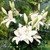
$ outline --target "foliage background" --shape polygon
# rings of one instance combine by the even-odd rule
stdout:
[[[21,13],[26,13],[28,16],[31,12],[35,12],[35,10],[38,10],[38,4],[41,3],[42,4],[41,2],[44,1],[44,0],[15,0],[15,4],[16,9]],[[14,47],[9,46],[11,45],[9,41],[9,37],[11,34],[11,32],[8,32],[11,30],[8,30],[8,27],[7,29],[4,23],[2,26],[0,25],[0,50],[11,50],[9,49],[14,50]],[[41,36],[42,36],[42,41],[41,45],[36,48],[36,47],[32,46],[30,46],[36,49],[33,50],[41,50],[39,49],[44,50],[50,50],[50,38],[49,40],[50,36],[49,33],[50,35],[50,26],[49,29],[45,28],[44,30],[45,25],[44,27],[40,27],[40,31],[39,32]],[[1,7],[4,7],[7,11],[10,10],[9,1],[14,1],[14,0],[0,0],[0,22],[1,24],[1,20],[2,22],[4,16],[5,16],[1,10]],[[49,19],[45,22],[47,23],[50,23],[50,11],[48,10],[49,11],[47,19]],[[50,0],[45,0],[45,1],[43,4],[44,4],[48,3],[49,1]],[[41,12],[41,9],[40,10]],[[42,33],[40,33],[40,32],[41,32]],[[8,35],[8,33],[9,33],[9,34]],[[10,37],[10,39],[11,39],[11,38]],[[24,45],[24,47],[25,47],[25,46]],[[30,49],[30,48],[29,47],[29,49]]]

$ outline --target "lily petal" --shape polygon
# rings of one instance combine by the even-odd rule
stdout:
[[[16,38],[16,44],[18,44],[20,40],[19,38]]]
[[[17,36],[19,36],[17,29],[15,32],[14,30],[14,34]]]
[[[21,26],[23,25],[19,23],[19,28],[23,27]]]
[[[26,38],[25,34],[24,36],[23,34],[20,38],[22,39],[20,40],[25,40]]]
[[[7,28],[9,28],[10,21],[6,23]]]
[[[8,21],[10,19],[5,19],[7,20],[4,20],[0,23],[2,24]]]
[[[23,16],[23,14],[18,14],[21,16],[19,17]]]
[[[41,43],[40,40],[36,39],[35,40],[40,43],[38,45]]]
[[[18,9],[17,11],[15,7],[14,9],[14,14],[15,12],[14,16],[19,15]]]
[[[24,41],[28,44],[29,44],[29,40],[25,39]]]
[[[33,22],[31,21],[27,23],[29,24],[27,25],[29,25]]]
[[[27,37],[28,40],[32,43],[33,42],[33,38],[31,37]]]
[[[37,39],[41,39],[41,36],[35,35],[32,37],[36,39],[37,37]]]
[[[8,16],[9,18],[13,18],[13,15],[11,10],[8,11]]]
[[[11,21],[15,23],[16,23],[16,22],[15,18],[12,18]]]
[[[38,31],[30,31],[29,34],[29,36],[35,35],[37,32]]]
[[[39,21],[39,22],[43,27],[44,23],[43,22]]]
[[[20,40],[18,37],[15,37],[12,39],[12,43],[15,39],[16,41],[16,43],[17,45]]]
[[[38,20],[41,20],[42,19],[42,15],[39,15],[38,18]]]
[[[32,30],[32,26],[30,26],[27,28],[31,31]]]

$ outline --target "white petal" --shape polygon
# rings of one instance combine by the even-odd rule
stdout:
[[[4,20],[0,23],[2,24],[8,21],[8,19]]]
[[[11,10],[8,11],[8,16],[10,19],[13,18],[13,15]]]
[[[36,19],[38,17],[38,13],[35,14],[35,13],[31,15],[31,19],[32,21]]]
[[[39,22],[43,27],[44,23],[43,22],[39,21]]]
[[[15,36],[12,40],[12,42],[18,38],[16,37]]]
[[[12,18],[11,21],[15,23],[16,23],[16,22],[15,18]]]
[[[7,14],[6,10],[2,7],[1,8],[4,14],[5,12],[6,16]]]
[[[15,33],[14,34],[17,36],[19,36],[19,34],[17,30],[13,32]]]
[[[32,30],[32,26],[28,26],[28,30],[31,31]]]
[[[46,12],[44,11],[46,10],[42,10],[42,13]]]
[[[38,20],[41,20],[42,18],[42,16],[40,14],[38,17]]]
[[[40,43],[38,45],[41,43],[40,40],[36,39],[35,40]]]
[[[23,16],[23,14],[20,14],[18,15]]]
[[[19,23],[19,27],[21,28],[22,26],[23,25]]]
[[[5,16],[3,20],[7,19],[9,17]]]
[[[18,37],[16,40],[16,44],[18,44],[19,41],[21,41]]]
[[[50,26],[50,24],[47,25]]]
[[[24,36],[19,37],[21,38],[21,40],[27,41],[25,39],[29,40],[32,44],[33,40],[33,38],[28,36],[22,35]]]
[[[37,32],[38,31],[30,31],[29,34],[29,36],[35,35]]]
[[[15,7],[14,10],[15,16],[18,15],[19,15],[18,9],[17,11]]]
[[[18,37],[15,37],[12,39],[12,43],[15,39],[16,41],[16,43],[17,45],[20,40]]]
[[[10,21],[6,23],[7,28],[9,28]]]
[[[25,39],[24,41],[28,44],[29,44],[29,40]]]
[[[41,37],[37,35],[34,35],[33,37],[38,43],[39,41],[39,45],[41,43],[40,40],[37,39],[41,39]]]
[[[42,17],[42,19],[45,19],[48,13],[48,11],[44,13]]]
[[[33,38],[31,37],[27,37],[28,40],[32,43],[33,42]]]
[[[37,35],[35,35],[32,37],[36,39],[37,37],[37,39],[41,39],[41,37]]]
[[[27,25],[29,25],[33,22],[31,21],[27,23],[29,24]]]
[[[44,13],[43,16],[46,17],[48,13],[48,11]]]
[[[20,35],[24,35],[25,33],[25,29],[21,28],[19,28]]]
[[[20,38],[22,39],[20,40],[25,40],[27,37],[24,35],[23,34]]]
[[[35,29],[34,31],[31,32],[35,35],[37,32]]]

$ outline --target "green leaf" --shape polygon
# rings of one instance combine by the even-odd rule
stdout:
[[[45,10],[46,10],[50,7],[48,5]]]

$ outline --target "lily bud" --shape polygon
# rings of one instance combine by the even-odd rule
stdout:
[[[15,5],[14,7],[14,2],[11,3],[11,1],[9,1],[10,6],[13,11],[14,9]]]
[[[3,13],[7,15],[7,14],[6,10],[2,7],[1,8],[3,12]]]
[[[28,20],[27,16],[24,12],[24,20],[27,25]]]
[[[48,12],[48,11],[44,13],[41,20],[47,16]]]
[[[48,11],[44,13],[43,16],[44,17],[46,17],[48,13]]]
[[[12,9],[14,9],[15,5],[14,7],[14,2],[12,2]]]
[[[11,9],[12,7],[11,1],[10,0],[9,2]]]

